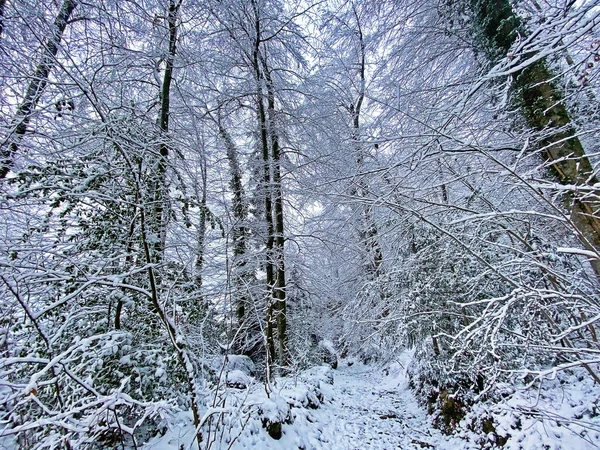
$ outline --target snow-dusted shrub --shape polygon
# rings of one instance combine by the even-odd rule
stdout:
[[[211,363],[211,366],[217,373],[223,369],[226,371],[240,371],[248,376],[252,377],[256,375],[256,367],[253,361],[248,356],[242,355],[228,355],[224,356],[218,356],[214,357]]]
[[[460,435],[469,437],[483,447],[497,446],[511,449],[524,448],[543,448],[557,450],[564,447],[564,443],[569,443],[570,448],[582,449],[593,448],[600,439],[600,386],[596,384],[584,373],[586,369],[578,368],[574,370],[556,373],[555,378],[524,385],[523,380],[516,381],[515,385],[499,384],[488,400],[477,402],[458,425],[456,432]]]
[[[319,362],[328,364],[334,369],[336,369],[338,365],[338,359],[336,351],[332,342],[327,340],[321,340],[318,344],[316,350],[316,357]]]
[[[104,122],[88,121],[84,126],[91,137],[73,148],[71,142],[43,162],[25,167],[9,183],[10,194],[28,206],[7,218],[11,230],[2,237],[0,296],[8,314],[6,318],[6,343],[0,356],[1,377],[9,388],[1,393],[2,436],[16,436],[24,448],[94,448],[99,446],[132,445],[159,430],[160,415],[195,403],[203,380],[196,376],[196,362],[189,355],[184,337],[177,326],[191,315],[175,306],[172,299],[187,300],[194,297],[194,287],[184,267],[173,262],[156,264],[159,258],[152,259],[148,248],[156,244],[142,210],[145,188],[152,183],[152,176],[144,171],[134,173],[130,164],[133,159],[141,163],[146,144],[153,145],[154,132],[132,119],[116,113]],[[117,149],[113,141],[121,132],[134,141]]]
[[[241,370],[233,370],[226,372],[226,383],[227,387],[238,389],[245,389],[249,387],[252,383],[253,379]]]
[[[299,375],[299,379],[309,384],[312,384],[318,387],[319,383],[332,384],[334,383],[334,375],[333,371],[331,367],[327,365],[321,365],[312,367],[303,371]]]
[[[427,406],[428,413],[432,415],[432,423],[445,432],[451,432],[464,416],[472,398],[472,393],[476,388],[476,382],[463,375],[457,374],[453,376],[448,376],[443,363],[439,361],[433,353],[430,339],[416,350],[414,358],[407,368],[411,387],[414,391],[417,398],[421,403]]]
[[[272,393],[269,398],[262,401],[258,406],[258,413],[264,427],[273,439],[280,439],[282,435],[282,425],[294,423],[290,407],[287,401],[279,395]]]
[[[304,384],[300,383],[292,387],[283,389],[280,394],[285,398],[292,407],[296,407],[316,409],[319,408],[324,399],[324,397],[319,387],[316,383],[310,383]]]
[[[175,397],[169,389],[177,385],[176,378],[167,376],[168,355],[161,361],[155,353],[131,350],[132,338],[130,333],[118,331],[92,335],[86,338],[77,338],[51,359],[41,352],[30,351],[26,357],[18,357],[12,361],[5,361],[5,377],[12,382],[13,388],[0,393],[0,401],[5,407],[5,425],[0,434],[7,436],[15,436],[19,445],[28,448],[64,448],[65,442],[74,448],[94,448],[102,443],[106,445],[129,444],[140,438],[141,434],[156,432],[156,418],[177,408]],[[47,414],[50,407],[60,412],[53,414]],[[164,401],[160,396],[171,397]]]
[[[404,331],[408,342],[417,344],[415,360],[410,370],[411,382],[421,400],[428,405],[436,423],[446,430],[453,430],[474,403],[494,397],[497,385],[512,384],[521,374],[527,374],[529,381],[537,378],[541,380],[555,372],[581,365],[593,379],[594,351],[595,325],[583,318],[598,317],[600,310],[596,299],[597,287],[586,280],[584,270],[575,257],[558,255],[551,245],[540,238],[531,236],[521,250],[509,245],[519,227],[509,223],[481,224],[474,230],[469,227],[453,230],[453,234],[463,234],[476,243],[485,236],[486,244],[495,243],[499,251],[492,252],[489,247],[478,248],[473,244],[468,250],[442,238],[434,245],[428,245],[415,255],[416,268],[407,300],[404,304],[407,319]],[[503,231],[510,226],[514,228],[508,236]]]

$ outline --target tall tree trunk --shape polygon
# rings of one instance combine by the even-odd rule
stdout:
[[[563,185],[584,186],[586,194],[582,195],[577,193],[568,197],[566,202],[571,214],[571,219],[577,230],[582,244],[588,249],[596,252],[600,251],[600,219],[597,214],[600,196],[600,192],[591,187],[598,181],[593,172],[593,168],[573,127],[562,94],[553,81],[554,75],[543,58],[515,73],[514,86],[524,116],[530,128],[545,133],[540,145],[544,150],[544,155],[554,173]],[[508,0],[495,1],[487,0],[471,0],[472,12],[479,42],[492,62],[501,57],[505,57],[519,34],[524,34],[519,17],[512,8]],[[600,261],[594,260],[590,263],[596,273],[600,278]]]
[[[171,84],[173,79],[174,61],[177,50],[177,23],[179,10],[182,0],[169,0],[169,7],[167,21],[169,41],[160,95],[160,109],[158,123],[161,134],[161,141],[159,147],[159,154],[155,170],[152,191],[152,204],[154,211],[151,218],[153,235],[151,243],[152,256],[155,263],[161,261],[163,257],[166,238],[166,229],[168,214],[166,176],[169,152],[169,146],[167,142],[169,129]]]
[[[207,205],[207,173],[206,162],[202,160],[201,175],[201,192],[195,191],[200,200],[198,219],[196,258],[194,270],[194,287],[197,293],[195,300],[190,316],[191,321],[196,323],[202,319],[205,311],[205,303],[203,295],[203,274],[205,258],[205,247],[207,224],[210,212]]]
[[[277,334],[280,366],[285,370],[289,362],[287,328],[287,307],[285,269],[285,243],[284,228],[283,195],[282,191],[279,137],[276,130],[275,109],[275,91],[269,68],[265,58],[263,58],[263,68],[267,90],[267,110],[271,149],[271,159],[273,167],[273,198],[275,213],[275,246],[274,251],[276,274],[273,296],[276,302],[276,312]]]
[[[275,284],[274,259],[274,231],[272,205],[271,165],[267,131],[267,122],[261,88],[258,99],[258,113],[263,161],[263,192],[265,200],[265,219],[267,230],[265,256],[266,286],[267,307],[266,320],[267,368],[269,378],[272,374],[271,371],[276,359],[274,336],[274,331],[276,324],[275,313],[274,309],[276,300],[273,297],[273,291]]]
[[[206,232],[206,226],[208,218],[207,197],[206,188],[207,190],[205,169],[203,167],[202,193],[201,193],[198,229],[197,242],[195,269],[195,284],[198,289],[201,289],[202,285],[202,273],[204,266],[204,255]]]
[[[262,152],[263,166],[263,187],[265,214],[265,221],[267,230],[265,256],[266,288],[266,327],[265,334],[267,353],[267,378],[271,378],[273,365],[276,359],[274,338],[275,320],[273,289],[275,280],[273,259],[274,237],[274,231],[272,207],[271,182],[271,165],[266,113],[263,90],[263,77],[260,62],[261,27],[258,6],[254,0],[252,1],[255,17],[255,39],[252,59],[253,69],[255,73],[257,96],[257,116],[260,135],[260,147]]]
[[[247,222],[249,209],[242,181],[242,172],[240,167],[237,149],[233,140],[228,131],[224,126],[219,115],[217,122],[220,136],[224,143],[231,176],[230,187],[232,194],[232,207],[234,223],[232,232],[233,246],[233,259],[231,272],[233,280],[236,317],[239,330],[236,341],[234,344],[236,352],[255,359],[261,354],[260,325],[255,314],[249,289],[255,284],[255,275],[248,267],[248,235]]]
[[[357,168],[360,173],[364,164],[364,152],[363,145],[360,141],[360,116],[365,96],[366,74],[366,52],[364,38],[358,13],[355,8],[353,10],[356,22],[358,36],[359,54],[359,59],[358,63],[359,71],[359,89],[357,99],[350,107],[350,112],[352,119],[352,133],[351,137],[356,155]],[[362,221],[360,233],[366,251],[369,259],[367,269],[368,274],[376,281],[382,274],[383,253],[379,242],[377,225],[374,220],[372,206],[363,202],[362,209]],[[368,186],[365,177],[359,174],[357,185],[356,195],[361,199],[365,198],[368,193]],[[380,297],[386,297],[380,287]]]
[[[285,367],[288,363],[284,251],[283,218],[283,211],[280,174],[280,154],[278,137],[276,133],[274,119],[274,90],[265,55],[260,53],[262,43],[260,13],[256,0],[251,0],[255,21],[255,38],[252,59],[252,63],[257,85],[257,113],[260,131],[260,143],[263,159],[263,175],[265,202],[265,219],[267,227],[266,252],[267,303],[266,324],[267,368],[267,377],[271,377],[274,364],[278,362],[281,367]],[[265,84],[267,91],[265,95]]]
[[[71,16],[80,0],[64,0],[53,23],[50,35],[41,49],[41,57],[23,98],[12,121],[8,134],[0,145],[0,179],[4,179],[12,166],[14,157],[18,150],[22,139],[27,130],[28,125],[47,84],[50,73],[55,63],[62,37]],[[1,5],[4,10],[4,0]]]

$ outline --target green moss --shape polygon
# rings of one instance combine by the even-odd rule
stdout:
[[[545,155],[547,159],[554,161],[570,156],[576,158],[558,162],[552,166],[555,173],[563,182],[575,184],[585,182],[593,170],[581,144],[571,126],[571,120],[558,88],[551,80],[553,75],[543,61],[539,61],[518,74],[515,84],[518,90],[518,94],[524,116],[529,126],[536,130],[549,132],[549,136],[540,143],[547,148]],[[553,128],[556,132],[552,133]]]
[[[444,390],[439,395],[441,417],[442,419],[445,431],[450,431],[454,430],[456,426],[465,415],[465,412],[462,404],[455,396],[451,396],[448,392]]]
[[[509,436],[497,436],[496,429],[493,422],[491,418],[483,419],[482,426],[482,431],[488,435],[491,433],[495,436],[495,444],[499,447],[503,447],[507,443]]]
[[[486,434],[491,433],[495,433],[496,430],[494,425],[491,419],[484,419],[482,425],[482,429]]]

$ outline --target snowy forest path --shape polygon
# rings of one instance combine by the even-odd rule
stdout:
[[[425,410],[417,402],[409,388],[404,369],[399,365],[384,371],[376,367],[357,364],[350,366],[345,364],[335,371],[334,384],[324,389],[326,401],[308,420],[314,420],[311,428],[319,432],[310,440],[311,446],[307,450],[318,449],[353,450],[357,449],[392,450],[400,449],[404,450],[429,448],[434,449],[459,449],[468,448],[469,444],[457,437],[446,436],[432,426]]]
[[[403,364],[395,363],[383,370],[380,366],[356,363],[349,366],[345,361],[335,371],[321,366],[309,370],[314,374],[327,374],[322,380],[330,380],[333,374],[333,384],[323,381],[319,385],[324,398],[318,408],[295,407],[291,409],[293,422],[282,425],[282,435],[280,439],[272,439],[261,424],[261,419],[254,408],[247,421],[242,414],[243,430],[236,428],[215,440],[208,439],[199,448],[217,450],[297,450],[419,450],[423,449],[444,450],[473,450],[481,448],[457,436],[448,436],[433,428],[430,417],[422,406],[418,404],[409,386],[405,368],[407,360]],[[191,422],[191,415],[187,413],[187,418],[164,435],[153,440],[145,450],[165,450],[198,449],[192,443],[194,427]],[[290,395],[305,392],[306,385],[289,378],[280,380],[280,395],[275,394],[271,398],[278,398],[285,406]],[[269,404],[262,389],[257,389],[249,396],[242,391],[233,390],[241,395],[239,405],[252,403],[256,405]],[[214,442],[207,446],[208,441]]]

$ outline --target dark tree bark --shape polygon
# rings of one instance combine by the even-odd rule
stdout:
[[[276,359],[274,340],[274,309],[272,294],[274,283],[274,271],[273,258],[274,236],[271,190],[271,168],[266,115],[263,94],[263,80],[260,62],[261,26],[259,11],[257,3],[253,0],[252,4],[254,15],[255,37],[252,60],[257,92],[257,116],[260,133],[260,145],[263,163],[263,189],[265,213],[265,221],[267,229],[265,256],[266,288],[266,300],[267,306],[265,332],[267,355],[267,378],[271,377],[272,369]]]
[[[260,144],[263,160],[263,186],[265,202],[265,219],[267,228],[266,251],[266,262],[265,266],[267,289],[266,337],[267,355],[267,377],[272,376],[272,368],[277,361],[284,368],[288,362],[286,308],[286,293],[284,256],[283,209],[281,185],[279,141],[274,120],[275,106],[274,88],[265,56],[261,51],[265,43],[262,39],[261,12],[256,1],[251,1],[254,17],[254,43],[252,55],[252,63],[257,89],[257,115],[260,132]]]
[[[360,141],[360,118],[365,96],[366,72],[366,52],[364,38],[358,13],[355,8],[353,11],[355,17],[357,29],[359,50],[359,59],[358,64],[359,72],[358,95],[355,102],[350,106],[350,112],[352,119],[352,140],[356,154],[356,159],[358,170],[361,171],[364,163],[364,152],[363,145]],[[382,275],[383,253],[379,242],[377,225],[374,220],[372,206],[368,204],[364,203],[362,207],[362,217],[363,221],[360,233],[366,251],[368,255],[367,273],[375,280]],[[365,177],[359,174],[357,185],[356,195],[360,198],[365,198],[368,193],[368,186]],[[384,297],[383,290],[380,295]]]
[[[64,32],[71,16],[78,4],[79,0],[64,0],[53,23],[50,35],[41,50],[42,55],[29,84],[23,99],[12,121],[8,134],[0,145],[0,179],[4,179],[12,166],[15,154],[18,152],[21,141],[26,132],[32,116],[47,85],[50,73],[54,66]],[[2,0],[1,6],[3,11],[6,2]]]
[[[273,297],[276,303],[276,317],[279,358],[279,362],[282,368],[287,367],[289,362],[287,330],[287,307],[285,269],[285,249],[283,199],[281,179],[281,172],[279,138],[276,131],[275,108],[275,90],[267,62],[263,58],[263,68],[266,82],[267,94],[267,110],[271,148],[271,157],[273,168],[273,198],[275,213],[275,247],[274,252],[276,271],[276,277],[273,292]]]
[[[203,273],[205,258],[205,247],[207,224],[210,219],[210,212],[207,205],[207,173],[206,162],[203,160],[201,170],[201,191],[199,194],[200,199],[198,221],[196,258],[194,270],[194,286],[198,294],[195,300],[196,304],[194,305],[189,318],[194,322],[201,320],[205,311],[205,303],[202,291],[203,289]]]
[[[273,291],[275,277],[274,274],[274,258],[273,254],[274,242],[274,231],[272,205],[271,184],[271,168],[267,129],[267,122],[265,109],[262,92],[260,68],[258,66],[255,73],[258,78],[257,84],[259,89],[257,101],[257,112],[260,131],[260,143],[262,152],[263,164],[263,192],[265,203],[265,221],[267,229],[265,256],[266,288],[267,296],[266,331],[267,355],[267,361],[268,371],[270,371],[276,359],[274,340],[274,328],[275,324]],[[258,47],[256,50],[256,59],[258,56]],[[258,58],[255,62],[258,64]]]
[[[167,54],[165,60],[165,66],[162,83],[160,90],[160,109],[158,123],[161,134],[161,139],[158,158],[153,176],[151,204],[154,210],[150,218],[152,223],[151,232],[153,236],[151,243],[151,253],[155,263],[161,261],[163,257],[166,238],[166,230],[168,211],[166,202],[167,198],[166,173],[168,164],[169,148],[167,137],[169,130],[170,106],[171,85],[173,80],[174,66],[174,61],[177,50],[178,17],[181,0],[169,0],[169,7],[167,17],[168,37],[169,41]]]

